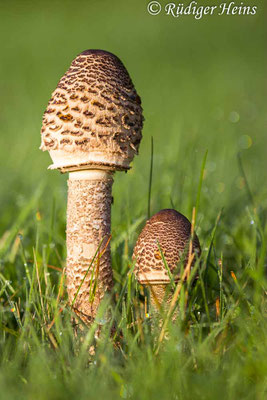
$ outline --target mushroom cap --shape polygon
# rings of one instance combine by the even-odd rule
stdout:
[[[81,169],[97,168],[115,170],[127,170],[131,161],[138,150],[142,136],[141,132],[143,124],[141,101],[137,94],[128,72],[118,57],[111,53],[101,50],[86,50],[77,56],[72,62],[70,67],[60,80],[52,96],[44,113],[41,134],[42,141],[40,149],[44,151],[48,150],[54,164],[48,168],[59,169],[63,172]]]
[[[185,265],[188,259],[189,244],[191,233],[191,224],[187,218],[175,210],[171,209],[164,209],[155,214],[146,222],[145,226],[139,236],[134,249],[133,256],[133,260],[135,263],[135,268],[134,272],[137,279],[141,284],[168,284],[170,280],[169,276],[164,264],[158,245],[160,246],[171,273],[176,273],[173,277],[175,281],[179,280],[179,270],[177,273],[177,266],[180,260],[184,260]],[[193,251],[199,257],[201,250],[197,235],[194,235],[192,246]]]

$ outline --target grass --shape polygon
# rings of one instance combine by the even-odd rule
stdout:
[[[259,2],[259,11],[255,17],[211,17],[198,21],[188,18],[173,19],[162,15],[154,17],[148,15],[143,1],[110,3],[77,0],[74,7],[71,1],[41,2],[15,1],[1,2],[0,27],[2,42],[1,82],[0,167],[0,398],[9,399],[127,398],[132,399],[265,399],[267,395],[267,364],[266,247],[267,235],[266,144],[264,31],[264,5]],[[39,152],[41,118],[51,92],[75,55],[86,48],[104,48],[119,55],[129,70],[142,100],[146,120],[139,156],[135,158],[132,169],[128,174],[116,173],[113,194],[111,250],[115,284],[114,299],[105,298],[94,326],[75,336],[71,323],[72,311],[67,304],[64,273],[66,255],[65,232],[67,177],[47,170],[49,155]],[[156,317],[147,315],[144,304],[146,293],[139,288],[133,277],[132,249],[148,215],[172,206],[191,219],[194,206],[196,211],[195,229],[202,247],[201,263],[197,264],[194,271],[199,277],[195,286],[190,278],[179,289],[176,306],[181,310],[175,324],[166,321],[167,339],[162,340]],[[102,328],[95,355],[87,350],[95,343],[94,334],[100,324]],[[162,315],[163,321],[170,316]]]

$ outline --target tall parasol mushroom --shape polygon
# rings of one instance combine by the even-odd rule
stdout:
[[[40,147],[43,151],[48,150],[53,162],[49,169],[58,169],[63,173],[69,171],[67,217],[67,284],[69,300],[75,311],[86,324],[90,324],[97,312],[99,304],[105,293],[111,289],[113,284],[109,241],[110,235],[113,174],[116,171],[128,171],[130,162],[137,153],[142,136],[141,132],[143,123],[141,101],[126,69],[117,56],[102,50],[86,50],[76,57],[67,71],[61,79],[53,93],[43,117],[43,123],[41,132],[42,142]],[[101,257],[94,257],[100,245],[99,253],[103,253]]]

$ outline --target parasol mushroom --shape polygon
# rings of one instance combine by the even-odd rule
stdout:
[[[101,300],[113,284],[109,241],[110,237],[111,213],[113,175],[115,171],[128,171],[130,162],[137,153],[142,136],[141,132],[143,123],[141,101],[126,69],[118,57],[106,51],[100,50],[86,50],[76,57],[67,71],[60,80],[49,102],[43,117],[41,150],[48,150],[53,162],[49,169],[59,169],[62,173],[69,172],[67,215],[67,285],[69,300],[75,311],[87,325],[94,320]]]
[[[133,256],[133,261],[135,262],[134,273],[139,283],[150,289],[150,295],[151,307],[155,310],[170,303],[172,297],[169,295],[165,300],[166,294],[166,289],[171,281],[169,273],[170,272],[174,282],[178,282],[181,277],[180,273],[177,269],[179,262],[183,260],[185,265],[187,264],[189,252],[189,245],[191,234],[191,224],[187,218],[175,210],[171,209],[164,209],[155,214],[148,220],[139,236],[134,249]],[[192,243],[192,252],[199,256],[201,252],[198,238],[195,234]],[[165,267],[162,255],[163,255],[170,271]]]

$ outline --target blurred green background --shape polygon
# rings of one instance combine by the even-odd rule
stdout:
[[[32,198],[37,187],[43,183],[44,189],[37,205],[44,221],[48,220],[54,200],[57,206],[57,221],[62,221],[62,241],[66,206],[67,176],[46,169],[51,162],[49,155],[39,150],[42,115],[52,92],[74,57],[87,48],[99,48],[113,52],[120,57],[129,71],[143,104],[145,122],[139,156],[135,158],[132,169],[128,174],[116,173],[114,186],[113,235],[116,236],[116,226],[122,227],[142,216],[146,216],[150,157],[151,135],[154,139],[154,162],[151,213],[173,206],[190,218],[195,203],[202,160],[208,149],[198,220],[198,233],[203,241],[210,230],[220,209],[224,208],[225,233],[221,238],[224,250],[234,254],[232,234],[242,219],[249,230],[249,221],[246,206],[251,205],[243,176],[240,172],[237,155],[240,154],[249,185],[256,205],[265,208],[266,202],[266,69],[265,32],[266,10],[259,1],[245,3],[258,5],[257,16],[205,16],[199,21],[190,16],[173,17],[162,14],[155,16],[148,14],[146,1],[44,1],[0,1],[1,70],[0,97],[0,172],[1,192],[0,201],[1,213],[0,236],[17,223],[19,229],[18,217]],[[202,4],[219,4],[218,0],[203,0]],[[161,1],[162,9],[167,2]]]
[[[267,194],[266,129],[267,125],[266,100],[266,1],[243,0],[244,4],[259,5],[256,16],[205,16],[199,21],[188,15],[175,18],[162,13],[154,17],[147,12],[147,1],[65,0],[58,1],[0,0],[0,245],[0,398],[65,399],[111,398],[158,399],[266,399],[267,388],[266,295],[266,246]],[[124,331],[119,346],[115,335],[112,343],[108,329],[97,345],[97,353],[88,369],[87,342],[79,347],[70,322],[71,310],[66,305],[66,293],[61,292],[63,282],[60,268],[64,267],[66,258],[65,239],[67,176],[47,169],[51,162],[49,154],[39,151],[42,116],[52,92],[76,55],[88,48],[100,48],[115,53],[125,64],[142,99],[145,121],[140,151],[128,173],[117,172],[115,176],[112,212],[112,252],[118,326]],[[130,284],[132,277],[128,274],[133,246],[147,215],[151,146],[151,136],[154,141],[154,162],[150,212],[154,213],[163,208],[174,207],[191,219],[192,210],[196,203],[203,159],[208,150],[196,227],[202,250],[205,287],[190,288],[190,302],[195,304],[182,313],[157,358],[154,353],[157,336],[149,331],[149,317],[137,330],[133,309],[138,317],[139,295]],[[185,310],[185,295],[180,295],[178,309]],[[220,4],[219,0],[199,0],[198,4]],[[222,209],[222,213],[215,235],[216,219]],[[41,283],[38,288],[36,275],[39,270]],[[163,9],[167,1],[160,0]]]

